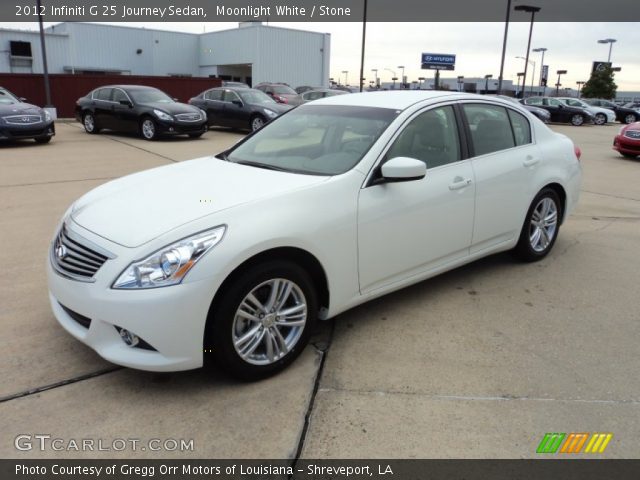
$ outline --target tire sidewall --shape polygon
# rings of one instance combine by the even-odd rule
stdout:
[[[96,134],[98,132],[98,128],[96,122],[95,115],[91,112],[85,112],[82,117],[82,123],[86,133],[92,134]],[[86,118],[90,116],[93,120],[93,130],[89,130],[86,125]]]
[[[267,377],[281,371],[294,361],[303,351],[315,326],[317,318],[317,295],[315,287],[310,277],[303,268],[292,262],[286,261],[271,261],[256,266],[235,276],[229,285],[218,294],[219,300],[215,301],[210,310],[204,341],[205,358],[208,350],[213,349],[210,355],[216,366],[226,373],[244,380],[254,380]],[[232,337],[233,321],[238,307],[247,294],[260,284],[275,278],[284,278],[292,281],[298,285],[304,294],[307,307],[307,320],[302,333],[298,341],[285,357],[269,365],[257,365],[249,364],[241,358],[234,348]]]
[[[540,260],[547,256],[553,247],[559,234],[560,225],[563,214],[562,204],[558,195],[552,188],[543,188],[536,196],[531,203],[526,215],[521,231],[518,243],[514,251],[518,257],[525,261],[530,262]],[[554,202],[556,206],[558,218],[555,233],[548,246],[544,251],[540,252],[533,249],[529,237],[529,233],[531,220],[534,210],[541,200],[547,197],[551,198]]]

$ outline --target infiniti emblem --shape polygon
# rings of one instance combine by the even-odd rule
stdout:
[[[55,252],[56,256],[59,260],[63,260],[68,254],[68,252],[65,246],[64,245],[60,245],[56,248]]]
[[[23,123],[27,123],[29,120],[29,118],[27,117],[22,117],[22,119],[21,119]]]

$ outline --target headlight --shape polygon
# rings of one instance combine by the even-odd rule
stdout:
[[[207,117],[207,115],[205,111],[201,109],[199,109],[201,116],[202,119],[206,119]]]
[[[154,109],[153,111],[154,113],[159,119],[167,121],[172,121],[174,120],[172,116],[160,110]]]
[[[220,226],[210,230],[199,233],[162,248],[144,259],[133,263],[126,268],[113,284],[112,289],[140,289],[161,287],[179,284],[190,270],[204,254],[221,241],[226,230],[226,226]]]
[[[264,113],[271,118],[274,118],[278,116],[279,115],[275,112],[271,110],[265,108],[264,110],[263,108]]]
[[[44,114],[45,122],[48,122],[52,120],[52,117],[49,111],[45,110],[43,110]]]

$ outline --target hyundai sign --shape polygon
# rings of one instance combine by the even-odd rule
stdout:
[[[444,54],[426,53],[422,53],[422,62],[421,60],[422,69],[441,70],[454,70],[456,56],[452,54]]]

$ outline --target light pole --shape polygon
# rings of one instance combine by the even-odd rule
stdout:
[[[386,68],[383,70],[391,72],[393,76],[392,78],[393,82],[393,89],[395,89],[395,81],[397,80],[396,76],[396,72],[388,68]]]
[[[492,75],[490,74],[488,74],[484,76],[485,80],[485,96],[488,92],[488,82],[492,77]]]
[[[561,85],[560,81],[561,79],[561,75],[563,75],[567,73],[567,70],[557,70],[558,78],[558,80],[556,86],[556,97],[560,96],[559,95],[559,88]]]
[[[516,97],[519,97],[520,95],[520,79],[525,76],[524,72],[520,72],[516,74],[518,78],[517,83],[517,92]],[[524,87],[524,81],[523,83],[523,89]]]
[[[364,67],[365,55],[366,35],[367,13],[367,0],[364,0],[363,20],[362,33],[361,59],[360,71],[360,75],[359,90],[361,92],[363,91],[364,81]]]
[[[43,15],[38,16],[39,23],[40,41],[41,45],[43,68],[43,74],[45,90],[45,99],[46,103],[45,107],[52,107],[51,102],[51,93],[47,60],[46,46],[44,29],[43,24]],[[42,11],[41,10],[41,1],[37,0],[37,4],[38,12]]]
[[[457,77],[458,91],[461,92],[462,90],[462,89],[464,82],[464,76],[459,76]]]
[[[611,63],[611,55],[613,43],[617,42],[617,40],[612,38],[608,38],[606,39],[598,40],[599,45],[600,44],[609,44],[609,51],[608,58],[607,62]]]
[[[532,78],[530,92],[532,96],[533,94],[534,82],[535,78],[536,66],[536,62],[532,60],[528,60],[528,64],[533,64]],[[519,56],[514,57],[520,59],[527,61],[527,59],[523,57]]]
[[[405,77],[404,72],[405,66],[398,66],[397,68],[401,69],[402,70],[401,79],[401,89],[405,88],[404,87],[405,81]]]
[[[527,67],[528,67],[531,42],[533,27],[535,18],[535,14],[542,9],[539,7],[523,5],[519,5],[515,7],[515,11],[523,11],[531,14],[531,18],[527,49],[526,55],[526,59],[523,82],[522,98],[524,98],[524,87],[526,84]]]
[[[498,94],[500,94],[502,90],[503,76],[507,42],[509,23],[510,19],[511,7],[511,0],[507,0],[506,16],[502,50],[501,59],[499,78],[498,85]]]
[[[378,74],[377,76],[378,69],[373,69],[371,71],[374,73],[375,83],[376,88],[378,85]]]
[[[538,53],[538,52],[541,52],[541,60],[540,79],[539,86],[543,86],[543,97],[546,93],[546,84],[543,85],[544,62],[544,57],[545,53],[547,50],[547,48],[543,47],[539,48],[536,48],[531,51]]]
[[[422,83],[424,82],[425,78],[426,77],[419,77],[418,80],[419,80],[419,84],[418,89],[422,90]]]
[[[580,98],[581,96],[581,92],[582,86],[586,83],[583,81],[577,81],[576,83],[578,86],[578,90],[577,97]]]
[[[348,86],[348,70],[342,71],[343,74],[345,74],[345,86]]]

